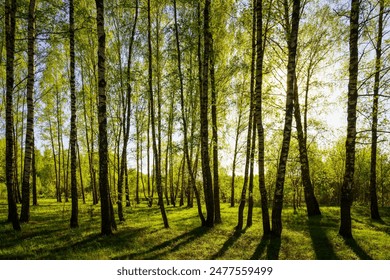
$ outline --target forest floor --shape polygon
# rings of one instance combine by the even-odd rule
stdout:
[[[142,204],[135,207],[125,208],[126,221],[119,224],[113,236],[104,237],[100,235],[100,206],[79,203],[79,229],[69,229],[71,203],[58,203],[53,200],[39,200],[39,206],[31,207],[31,221],[27,224],[22,224],[22,232],[15,232],[10,224],[5,222],[7,218],[7,205],[5,200],[0,200],[0,259],[171,259],[279,259],[296,260],[319,259],[373,259],[390,260],[390,208],[381,208],[380,212],[384,222],[375,222],[370,219],[368,207],[353,206],[352,211],[353,239],[344,239],[338,235],[339,219],[339,211],[337,207],[321,207],[323,217],[307,218],[305,209],[300,209],[296,215],[288,208],[283,210],[283,230],[281,239],[262,238],[261,214],[258,206],[254,210],[253,226],[245,230],[240,234],[235,234],[234,229],[237,219],[237,208],[232,208],[227,204],[222,204],[221,210],[223,222],[211,229],[201,227],[196,208],[166,207],[170,226],[169,230],[163,227],[160,211],[156,205],[150,208]]]

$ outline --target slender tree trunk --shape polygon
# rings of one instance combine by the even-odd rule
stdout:
[[[162,104],[161,95],[161,67],[160,56],[161,52],[160,48],[161,34],[160,30],[161,26],[161,15],[160,11],[159,2],[153,5],[157,6],[156,21],[156,33],[155,37],[156,43],[156,59],[155,63],[156,71],[156,86],[157,86],[156,90],[157,100],[156,98],[157,104],[157,125],[156,129],[158,158],[160,161],[160,165],[161,181],[162,179],[162,170],[161,165],[162,157],[161,138],[162,127],[161,118],[161,108]],[[164,193],[164,190],[167,186],[163,189],[162,181],[161,183],[162,193]],[[155,172],[155,179],[157,179]]]
[[[70,136],[71,170],[71,190],[72,208],[72,212],[70,222],[70,228],[78,228],[78,201],[77,178],[77,153],[76,149],[77,145],[77,137],[76,114],[77,114],[76,107],[76,100],[75,77],[75,53],[74,49],[75,45],[74,38],[75,34],[74,27],[74,0],[69,0],[69,16],[70,52],[70,79],[71,101],[71,127]]]
[[[32,156],[34,145],[34,82],[35,78],[34,67],[34,56],[35,34],[35,0],[30,0],[29,6],[28,21],[28,67],[27,90],[27,119],[26,134],[25,147],[24,166],[22,186],[22,206],[20,220],[22,222],[29,222],[30,216],[30,178],[31,172]]]
[[[93,162],[93,155],[91,151],[91,146],[94,143],[90,144],[90,142],[89,133],[87,119],[87,109],[86,96],[86,92],[84,86],[84,72],[83,65],[81,65],[81,73],[82,89],[83,95],[82,93],[83,105],[83,112],[85,131],[85,137],[87,149],[88,158],[88,162],[90,179],[90,185],[92,193],[93,203],[95,206],[98,202],[98,199],[95,190],[96,186],[95,185],[94,173]],[[91,130],[91,138],[92,136],[92,128]]]
[[[219,166],[218,151],[218,135],[217,112],[217,94],[215,82],[215,54],[213,41],[212,36],[210,31],[211,42],[210,45],[210,73],[211,95],[211,104],[212,126],[212,143],[213,165],[213,176],[214,198],[214,207],[215,215],[214,220],[217,224],[222,222],[221,218],[220,209],[220,202],[219,179],[219,174],[218,170]]]
[[[98,204],[100,198],[99,187],[97,181],[97,171],[95,167],[95,135],[99,133],[95,133],[95,119],[96,111],[99,111],[98,105],[99,103],[99,87],[98,74],[96,70],[97,65],[94,56],[91,56],[91,61],[93,61],[93,68],[92,75],[89,71],[89,80],[96,82],[93,84],[92,82],[94,90],[97,90],[96,94],[89,94],[89,111],[90,121],[89,119],[90,127],[90,150],[92,174],[92,179],[91,183],[94,200],[94,205]],[[98,120],[99,122],[99,117]]]
[[[140,174],[140,156],[141,150],[140,152],[141,147],[140,142],[140,122],[138,117],[137,116],[139,115],[138,110],[136,107],[136,113],[135,111],[136,119],[136,191],[135,196],[136,204],[140,204],[139,192]],[[141,164],[141,169],[142,167],[142,162]],[[142,177],[142,172],[141,175]]]
[[[32,188],[33,202],[33,206],[37,206],[38,205],[37,194],[37,186],[36,182],[37,177],[36,166],[36,154],[35,156],[36,150],[34,145],[33,149],[32,158]]]
[[[380,220],[380,216],[378,208],[377,187],[377,172],[376,168],[377,162],[377,143],[378,135],[377,137],[378,115],[379,98],[380,78],[382,49],[383,25],[384,4],[384,0],[380,0],[380,7],[378,23],[378,35],[376,49],[375,77],[374,84],[373,97],[372,120],[372,131],[371,154],[370,183],[370,202],[371,218],[376,220]]]
[[[61,202],[61,193],[58,175],[58,172],[57,167],[58,169],[57,162],[57,158],[55,150],[54,138],[53,133],[54,135],[50,118],[49,119],[49,131],[51,144],[53,157],[55,173],[56,181],[56,196],[57,202]]]
[[[239,109],[239,113],[238,117],[236,133],[234,150],[232,167],[231,186],[230,206],[230,207],[234,207],[235,205],[235,183],[236,169],[237,161],[238,147],[238,143],[241,129],[242,111],[243,110]]]
[[[173,184],[173,179],[171,175],[173,167],[173,150],[172,152],[173,146],[172,148],[173,142],[173,133],[174,111],[174,92],[172,91],[170,98],[171,99],[169,109],[168,123],[167,136],[166,157],[165,158],[165,196],[167,203],[167,205],[170,205],[170,203],[174,204],[174,200],[173,199],[174,195]],[[168,191],[168,189],[170,194],[169,196]]]
[[[127,78],[126,103],[126,107],[123,114],[123,120],[125,123],[124,131],[123,148],[121,155],[120,164],[120,170],[118,180],[118,215],[120,221],[124,221],[123,209],[122,202],[123,184],[126,166],[127,160],[126,161],[127,155],[127,148],[129,139],[130,129],[131,104],[131,90],[132,92],[131,83],[131,68],[133,48],[133,44],[135,35],[138,16],[138,0],[136,2],[136,3],[134,20],[131,35],[128,52],[127,73],[126,71]]]
[[[150,98],[148,98],[148,114],[147,119],[148,117],[147,126],[147,141],[146,145],[147,161],[147,180],[148,198],[147,196],[148,202],[148,206],[151,207],[153,203],[153,196],[152,198],[153,190],[153,185],[151,185],[151,177],[154,175],[152,174],[151,176],[150,170],[150,127],[151,123],[150,119],[151,111]]]
[[[181,181],[182,183],[185,177],[184,175],[185,171],[185,160],[183,156],[180,167],[180,172],[178,172],[178,176],[180,173],[182,181],[178,177],[178,180],[176,186],[177,186],[175,191],[174,184],[174,173],[173,168],[174,170],[173,163],[173,154],[171,151],[170,157],[171,157],[170,161],[169,174],[169,181],[170,197],[170,201],[173,207],[176,207],[176,200],[178,188],[180,184]]]
[[[128,174],[128,170],[126,167],[125,171],[125,185],[126,201],[126,207],[130,207],[131,206],[130,199],[129,181]],[[126,165],[127,167],[127,159],[126,161]]]
[[[24,171],[24,156],[23,149],[24,133],[25,129],[24,128],[25,111],[26,100],[26,96],[24,95],[17,94],[17,98],[16,107],[18,111],[19,109],[20,98],[22,100],[21,115],[20,121],[17,113],[14,123],[14,140],[15,138],[14,144],[15,174],[15,183],[16,199],[17,203],[22,203],[21,185],[23,181]],[[20,157],[18,153],[19,151],[18,141],[19,133],[20,135]],[[20,159],[20,179],[19,175],[18,156]],[[20,134],[18,128],[20,122],[21,130],[20,128]]]
[[[111,204],[108,179],[108,156],[107,121],[107,111],[106,94],[105,90],[106,86],[105,73],[105,46],[106,42],[105,38],[104,21],[104,0],[95,0],[97,12],[96,20],[97,24],[98,48],[98,109],[99,131],[99,183],[101,207],[101,233],[104,235],[111,235],[113,230],[115,221],[112,219]]]
[[[14,144],[13,149],[15,150],[13,151],[14,157],[14,161],[13,165],[15,170],[14,171],[14,181],[13,179],[14,185],[14,190],[13,190],[16,203],[21,203],[22,200],[21,195],[19,184],[18,165],[18,147],[17,128],[17,123],[14,122],[13,134]]]
[[[77,146],[77,155],[79,167],[79,173],[80,181],[82,196],[83,204],[87,203],[86,202],[85,197],[85,193],[83,181],[82,165],[81,161],[80,152],[79,144],[77,143],[76,142]]]
[[[69,171],[70,153],[70,149],[68,148],[68,149],[66,152],[66,166],[65,163],[65,149],[63,145],[63,137],[61,134],[61,139],[63,155],[63,164],[64,176],[65,194],[66,199],[65,202],[69,202]],[[70,146],[70,140],[68,146],[69,148]]]
[[[254,179],[254,162],[256,143],[256,123],[254,119],[253,123],[252,134],[251,142],[252,141],[250,154],[249,171],[249,175],[248,196],[248,208],[247,219],[247,223],[246,227],[248,228],[252,226],[253,222],[253,211],[254,201],[253,197]]]
[[[259,186],[261,197],[262,218],[263,232],[264,235],[268,235],[271,231],[270,226],[268,204],[268,197],[265,182],[265,169],[264,165],[265,151],[265,140],[262,116],[262,100],[263,64],[266,42],[266,32],[267,32],[270,15],[268,14],[267,24],[263,36],[263,3],[261,0],[257,0],[255,5],[256,20],[254,20],[256,25],[256,55],[257,53],[256,62],[256,87],[255,116],[258,138],[258,160]]]
[[[16,1],[5,0],[5,18],[6,40],[6,180],[8,204],[8,219],[12,224],[14,230],[21,230],[18,218],[17,207],[14,195],[14,173],[15,169],[14,160],[14,141],[13,128],[14,124],[13,117],[13,98],[14,76],[14,62],[15,50],[16,8]]]
[[[204,35],[204,51],[202,75],[202,88],[200,94],[200,105],[201,143],[201,158],[202,164],[203,184],[206,206],[207,213],[206,226],[210,227],[214,226],[215,209],[213,188],[211,171],[210,166],[208,128],[208,108],[209,104],[208,99],[209,77],[209,67],[212,39],[210,29],[210,12],[211,0],[206,0],[204,10],[204,25],[203,29]]]
[[[57,128],[57,137],[58,155],[58,169],[57,167],[58,175],[58,181],[59,191],[61,195],[62,193],[62,189],[63,189],[61,185],[62,179],[61,174],[61,164],[64,159],[62,157],[61,141],[59,140],[61,139],[60,134],[61,134],[60,130],[61,126],[60,121],[60,114],[59,110],[60,106],[59,94],[57,85],[55,86],[56,102],[56,108]]]
[[[291,30],[289,27],[289,20],[285,20],[288,27],[287,37],[288,45],[288,59],[287,74],[286,111],[282,145],[280,157],[277,174],[277,178],[274,195],[274,201],[272,213],[272,234],[278,237],[280,237],[282,230],[282,223],[281,216],[283,207],[284,187],[286,168],[290,144],[293,114],[294,86],[296,73],[296,56],[298,36],[301,4],[300,6],[300,0],[293,0],[293,8],[291,20]],[[284,0],[284,7],[286,11],[285,19],[289,19],[288,10],[288,1]]]
[[[241,231],[243,227],[244,219],[244,212],[246,201],[246,195],[249,177],[250,158],[252,141],[252,134],[253,124],[255,109],[255,95],[254,91],[255,87],[255,72],[256,50],[256,21],[255,6],[255,2],[253,2],[252,31],[252,43],[251,66],[250,89],[250,108],[248,120],[248,126],[246,146],[246,156],[244,174],[244,180],[243,184],[238,212],[238,222],[236,228],[237,231]]]
[[[349,48],[350,52],[349,69],[348,99],[347,122],[346,158],[345,165],[345,171],[343,183],[341,189],[340,225],[339,234],[345,238],[352,238],[351,217],[352,193],[354,177],[355,163],[356,126],[356,109],[358,97],[357,83],[358,79],[358,63],[359,59],[358,50],[359,24],[359,20],[360,0],[351,0],[350,25],[350,31]]]
[[[156,183],[158,195],[158,202],[162,216],[165,228],[169,228],[168,220],[166,215],[163,198],[162,182],[161,173],[161,163],[160,156],[158,148],[157,138],[158,136],[156,132],[155,121],[155,115],[153,95],[153,81],[152,58],[151,31],[150,0],[148,0],[148,7],[147,11],[148,15],[148,66],[149,80],[148,78],[149,92],[150,106],[151,112],[150,116],[151,118],[152,138],[152,142],[154,158],[155,168],[154,172],[156,176]]]
[[[307,73],[306,79],[305,94],[304,108],[303,125],[303,130],[304,144],[307,148],[307,134],[308,122],[307,118],[308,112],[308,100],[310,83],[311,71],[310,67],[309,66]]]
[[[311,181],[310,174],[309,162],[308,157],[304,131],[302,125],[300,108],[297,82],[295,82],[294,87],[294,115],[295,119],[298,138],[298,143],[299,147],[301,170],[302,182],[304,190],[304,194],[307,210],[308,217],[313,216],[321,215],[320,209],[316,198],[314,193],[314,189]]]
[[[201,206],[201,202],[199,192],[196,186],[196,182],[194,176],[191,159],[189,154],[188,133],[187,119],[185,113],[184,90],[183,76],[181,62],[181,52],[179,36],[179,32],[177,20],[177,7],[176,0],[173,0],[174,8],[175,30],[176,45],[177,55],[177,62],[178,72],[180,84],[180,95],[181,115],[183,128],[184,154],[188,171],[189,178],[191,187],[194,191],[197,204],[198,215],[201,221],[202,226],[206,225],[205,224],[205,219],[202,210]],[[191,191],[189,188],[189,194]],[[182,205],[182,202],[179,203]],[[184,177],[184,171],[183,174]]]

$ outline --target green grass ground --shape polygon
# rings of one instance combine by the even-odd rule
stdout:
[[[159,210],[156,206],[149,208],[143,205],[131,208],[125,208],[126,221],[118,225],[118,229],[113,236],[106,237],[100,236],[100,206],[84,205],[80,203],[79,229],[69,229],[70,203],[57,203],[52,200],[40,200],[40,205],[31,208],[31,221],[27,224],[22,224],[22,232],[15,232],[10,224],[6,223],[7,213],[6,201],[0,200],[0,259],[178,259],[328,259],[390,259],[390,208],[381,209],[383,223],[375,222],[370,220],[368,209],[361,207],[353,207],[353,240],[345,240],[338,235],[339,212],[337,207],[322,207],[323,217],[308,219],[303,209],[296,214],[290,209],[283,209],[283,231],[281,239],[262,239],[260,208],[254,208],[254,225],[238,236],[233,233],[237,218],[237,208],[231,208],[227,205],[222,205],[222,213],[223,223],[210,229],[200,227],[196,209],[166,207],[171,228],[164,230]]]

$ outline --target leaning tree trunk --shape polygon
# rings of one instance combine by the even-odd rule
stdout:
[[[285,120],[282,145],[277,174],[277,177],[274,195],[274,202],[272,212],[272,234],[278,237],[281,237],[282,227],[282,223],[281,216],[283,207],[284,187],[286,168],[289,151],[292,127],[293,111],[294,90],[296,63],[296,56],[298,36],[300,13],[300,0],[293,0],[293,8],[291,20],[291,30],[288,25],[287,39],[288,45],[288,55],[287,78],[286,107]],[[287,14],[288,12],[288,1],[284,0],[284,6]],[[290,17],[286,14],[286,19]],[[287,19],[286,24],[290,22]]]
[[[35,77],[34,70],[34,64],[35,26],[35,0],[30,0],[28,18],[28,66],[27,89],[27,121],[25,145],[24,165],[22,187],[22,205],[20,221],[23,222],[28,222],[30,218],[30,178],[31,172],[32,156],[34,145],[34,102],[33,98],[34,92],[34,81]]]
[[[105,42],[104,19],[104,0],[95,0],[96,4],[97,13],[96,17],[98,41],[98,112],[99,134],[99,184],[101,207],[101,233],[104,235],[111,235],[114,227],[115,229],[115,222],[111,213],[112,205],[110,198],[108,176],[108,150],[107,127],[107,108],[105,86],[106,88],[105,71]]]
[[[14,173],[15,169],[14,162],[14,141],[13,128],[14,124],[13,117],[13,99],[14,77],[14,63],[15,49],[16,5],[16,1],[5,0],[5,19],[6,41],[6,180],[8,204],[8,219],[12,224],[14,230],[21,230],[18,217],[16,201],[14,195]]]
[[[380,216],[378,208],[377,187],[377,173],[376,169],[377,161],[377,142],[378,138],[377,134],[379,97],[380,79],[381,64],[382,48],[383,26],[384,0],[380,0],[380,7],[378,23],[378,34],[376,50],[376,55],[374,88],[373,95],[372,122],[372,132],[371,155],[370,182],[370,202],[371,218],[373,219],[380,220]]]
[[[71,101],[71,122],[70,141],[71,163],[71,189],[72,211],[70,222],[70,228],[78,228],[78,201],[77,178],[76,176],[77,172],[77,155],[76,151],[77,143],[77,137],[76,114],[77,114],[76,107],[76,100],[75,77],[75,53],[74,49],[75,45],[74,30],[74,1],[70,0],[69,5],[69,19],[70,53],[70,79]]]
[[[298,138],[299,151],[300,155],[301,170],[302,182],[304,190],[304,195],[307,208],[307,212],[308,216],[314,216],[321,215],[320,208],[314,193],[314,189],[311,181],[310,174],[309,163],[306,144],[304,132],[302,124],[301,117],[297,82],[295,82],[294,89],[294,115],[295,119]]]
[[[359,59],[358,50],[359,22],[360,0],[351,0],[350,25],[350,31],[349,48],[350,52],[349,69],[348,100],[348,106],[346,151],[345,170],[344,178],[341,190],[341,201],[340,216],[341,220],[339,232],[340,235],[346,238],[352,238],[351,217],[352,191],[354,178],[355,149],[356,139],[356,111],[358,96],[357,84],[358,80],[358,63]]]

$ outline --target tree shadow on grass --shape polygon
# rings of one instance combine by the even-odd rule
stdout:
[[[328,237],[326,232],[321,225],[321,221],[322,217],[318,216],[319,217],[309,217],[308,226],[310,236],[312,240],[313,247],[316,255],[316,259],[321,260],[335,260],[339,259],[334,251],[333,246]]]
[[[208,232],[210,228],[201,227],[197,227],[190,231],[183,234],[161,243],[145,251],[138,253],[132,253],[127,255],[123,255],[115,258],[114,259],[162,259],[166,255],[170,253],[179,250],[183,246],[199,238]]]
[[[214,260],[218,258],[223,256],[228,250],[240,237],[244,231],[234,231],[232,235],[229,238],[223,245],[221,249],[216,253],[209,258],[212,260]]]
[[[278,260],[279,258],[280,249],[281,245],[281,239],[280,237],[268,236],[262,236],[261,241],[255,250],[253,254],[250,259],[252,260],[256,260],[260,259],[264,252],[266,252],[266,259],[271,260]]]
[[[6,231],[5,233],[7,237],[1,240],[0,248],[4,249],[7,248],[13,247],[21,244],[22,242],[34,239],[38,239],[43,240],[48,239],[54,235],[61,231],[61,229],[46,229],[38,231],[31,231],[23,230],[23,228],[22,227],[22,231],[17,232],[11,229]],[[13,256],[13,258],[19,258],[19,256]]]
[[[373,258],[366,252],[360,246],[353,238],[344,238],[345,244],[356,254],[359,259],[364,260],[373,260]]]
[[[138,228],[124,231],[110,236],[104,236],[100,234],[94,233],[87,236],[81,240],[76,242],[72,242],[67,235],[62,236],[59,240],[62,245],[54,248],[47,252],[43,259],[69,259],[68,254],[71,254],[75,251],[79,251],[88,256],[93,256],[96,251],[102,248],[109,248],[121,250],[131,244],[136,237],[141,235],[147,228]]]

